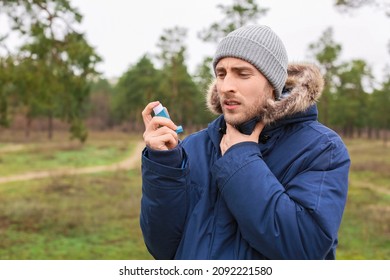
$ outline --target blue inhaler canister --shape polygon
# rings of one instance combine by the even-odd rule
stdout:
[[[155,116],[165,117],[166,118],[170,119],[170,118],[167,112],[164,108],[161,103],[159,105],[153,108],[153,109]],[[178,134],[183,133],[184,130],[183,130],[182,126],[178,126],[176,130],[177,135]]]

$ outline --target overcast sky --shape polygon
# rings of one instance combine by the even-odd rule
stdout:
[[[134,64],[146,53],[157,53],[156,44],[164,29],[180,26],[188,29],[188,38],[185,43],[187,47],[187,58],[189,69],[191,73],[201,61],[204,56],[213,54],[215,45],[203,42],[196,37],[199,31],[210,26],[212,22],[221,20],[223,16],[217,6],[219,4],[230,5],[234,0],[146,0],[142,1],[106,0],[71,0],[72,4],[79,9],[84,18],[81,28],[86,34],[90,44],[94,46],[97,52],[104,60],[98,68],[106,77],[111,78],[120,76],[127,70],[129,66]],[[383,12],[370,8],[361,9],[351,14],[344,14],[337,11],[332,5],[335,0],[257,0],[261,7],[268,7],[270,12],[257,23],[268,25],[279,35],[286,45],[290,61],[307,61],[308,45],[318,40],[326,28],[332,26],[334,30],[334,39],[343,46],[342,56],[343,60],[349,60],[355,58],[365,59],[374,69],[377,79],[381,79],[385,65],[390,63],[390,55],[387,49],[387,44],[390,39],[390,19],[385,16]]]

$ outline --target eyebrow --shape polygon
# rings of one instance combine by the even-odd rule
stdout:
[[[250,71],[253,71],[254,69],[254,68],[247,66],[235,66],[231,67],[231,69],[233,72]],[[226,71],[225,67],[221,66],[217,67],[216,66],[216,71]]]
[[[237,72],[244,71],[253,71],[254,69],[254,68],[247,66],[235,66],[237,67],[232,67],[232,70]]]

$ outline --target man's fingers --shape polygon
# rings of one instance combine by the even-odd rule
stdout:
[[[178,140],[178,134],[173,130],[165,126],[164,126],[162,127],[161,127],[154,131],[153,136],[161,136],[166,134],[170,134],[171,135],[176,139]]]
[[[176,130],[177,128],[177,126],[171,121],[173,120],[164,117],[160,117],[156,116],[149,121],[145,131],[148,132],[154,131],[161,127],[165,127],[164,126],[172,130]]]
[[[162,127],[157,130],[153,132],[148,134],[144,134],[144,138],[146,145],[150,148],[157,150],[164,150],[171,149],[177,146],[178,142],[178,138],[177,133],[176,133],[172,130],[166,127]]]
[[[154,108],[161,103],[158,101],[154,101],[147,104],[147,105],[142,112],[142,115],[145,127],[146,128],[152,119],[153,118],[152,115],[153,108]]]

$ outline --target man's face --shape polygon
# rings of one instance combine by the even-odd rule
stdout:
[[[261,115],[267,99],[273,98],[273,91],[271,86],[268,81],[254,66],[247,62],[236,58],[227,57],[222,59],[217,63],[216,68],[217,81],[216,86],[220,101],[221,106],[226,122],[232,125],[238,125],[257,116]]]

